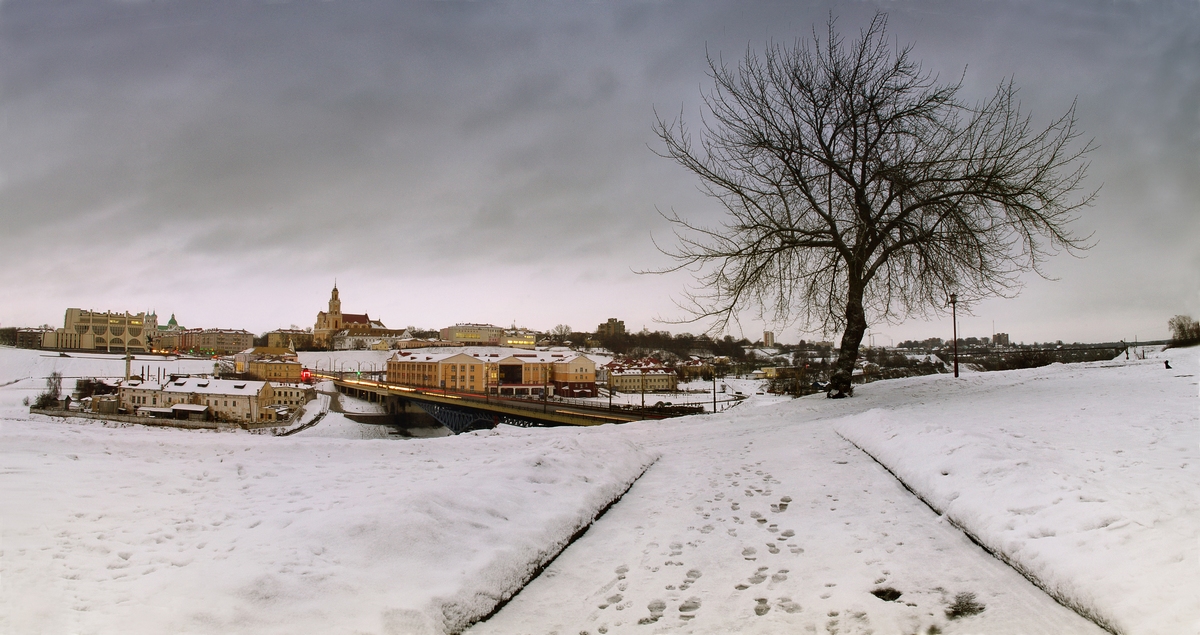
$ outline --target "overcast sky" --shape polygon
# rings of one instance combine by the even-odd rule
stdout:
[[[702,332],[704,325],[665,325],[657,320],[684,317],[673,302],[690,278],[634,274],[668,264],[652,243],[672,238],[657,209],[715,221],[721,212],[681,167],[655,155],[654,110],[697,120],[707,52],[735,62],[748,48],[808,36],[833,10],[844,33],[856,33],[878,9],[889,13],[889,31],[931,69],[952,80],[965,72],[965,97],[982,97],[1011,75],[1035,121],[1044,124],[1078,100],[1079,127],[1097,142],[1087,185],[1103,189],[1074,228],[1097,243],[1084,259],[1061,255],[1047,267],[1055,282],[1031,276],[1018,298],[985,301],[959,321],[963,337],[1009,332],[1014,341],[1152,339],[1166,337],[1168,317],[1182,312],[1200,318],[1200,2],[919,1],[814,3],[761,1],[497,2],[57,2],[3,0],[0,17],[0,326],[57,325],[67,307],[174,314],[184,326],[266,329],[312,325],[336,278],[346,312],[367,312],[393,328],[480,322],[548,329],[561,322],[588,331],[608,317],[622,318],[630,329]],[[876,345],[950,334],[948,319],[873,326]],[[751,340],[760,338],[764,325],[749,317],[740,326]],[[783,342],[820,336],[776,327]]]

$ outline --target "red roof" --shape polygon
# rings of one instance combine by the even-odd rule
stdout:
[[[344,313],[342,316],[344,324],[356,323],[369,324],[370,320],[367,314],[352,314]]]

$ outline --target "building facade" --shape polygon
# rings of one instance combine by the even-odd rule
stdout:
[[[267,333],[267,346],[273,348],[291,348],[294,350],[305,350],[313,347],[313,333],[298,329],[282,329],[273,331]]]
[[[144,313],[100,312],[69,307],[65,314],[63,328],[43,334],[41,346],[45,348],[81,350],[103,350],[109,352],[144,352],[150,350],[150,343],[157,332],[157,315]]]
[[[472,351],[468,352],[426,353],[411,351],[398,351],[387,363],[386,382],[427,389],[441,389],[482,394],[497,394],[511,396],[535,396],[543,394],[582,397],[593,397],[597,394],[595,382],[596,367],[594,362],[585,356],[573,353],[523,352],[510,354]]]
[[[118,388],[118,406],[129,413],[144,416],[158,416],[173,410],[186,413],[189,418],[194,417],[242,423],[276,420],[281,412],[289,412],[316,397],[311,388],[298,385],[279,384],[263,381],[228,380],[188,377],[175,379],[161,384],[149,381],[124,381]]]
[[[673,370],[662,368],[630,368],[618,370],[610,370],[608,374],[608,383],[610,390],[629,393],[644,392],[675,392],[678,388],[677,376]]]
[[[482,324],[463,323],[441,329],[439,336],[441,340],[469,345],[492,346],[499,346],[505,334],[505,329],[489,324]]]
[[[606,322],[598,325],[597,331],[597,335],[601,337],[623,335],[626,333],[624,321],[613,318],[609,318]]]

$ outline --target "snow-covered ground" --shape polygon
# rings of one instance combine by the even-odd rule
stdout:
[[[429,440],[352,440],[304,435],[353,424],[337,413],[326,415],[331,421],[291,437],[189,431],[27,415],[18,402],[29,391],[14,384],[0,390],[5,416],[0,421],[0,633],[452,633],[493,610],[634,480],[656,457],[620,437],[599,429],[500,430]],[[26,364],[29,351],[0,350],[0,368]]]
[[[1197,389],[1195,363],[1178,364],[1183,370],[1167,370],[1160,354],[1143,362],[1048,367],[1037,371],[970,376],[962,381],[938,384],[939,390],[927,393],[927,402],[870,411],[837,424],[838,432],[875,457],[948,518],[1060,599],[1122,633],[1193,633],[1200,624],[1200,552],[1197,547],[1200,500],[1197,495]]]
[[[585,429],[512,429],[427,440],[362,440],[362,426],[334,413],[293,438],[164,430],[30,418],[18,401],[39,386],[37,377],[0,388],[0,526],[0,632],[409,633],[453,631],[486,612],[654,459],[662,456],[609,511],[494,616],[470,628],[469,633],[876,633],[1103,634],[1099,626],[1064,606],[968,538],[962,528],[1064,600],[1121,634],[1196,633],[1200,614],[1197,542],[1197,349],[1168,352],[1175,370],[1165,370],[1160,358],[951,377],[938,375],[860,385],[853,400],[783,399],[754,394],[735,408],[713,415]],[[969,592],[983,612],[952,620],[946,610]],[[20,355],[0,348],[0,377],[23,373],[8,368]],[[901,484],[891,471],[941,512],[940,516]]]
[[[712,417],[625,425],[621,430],[642,445],[662,451],[663,457],[608,514],[495,617],[471,629],[471,633],[948,633],[1104,633],[1101,627],[1060,604],[974,543],[950,522],[976,523],[975,534],[1011,540],[1001,545],[1034,562],[1062,599],[1090,610],[1119,633],[1196,633],[1200,611],[1196,562],[1197,349],[1170,352],[1176,371],[1166,371],[1161,361],[1053,366],[1041,369],[976,375],[958,381],[944,374],[876,383],[856,388],[856,398],[836,401],[813,396],[775,407],[737,409]],[[937,515],[876,462],[838,435],[838,430],[870,438],[893,450],[888,456],[917,474],[951,482],[932,492],[954,502],[963,517]],[[952,619],[946,612],[960,594],[973,594],[981,613]],[[889,588],[902,594],[893,602],[875,597]],[[944,443],[927,426],[960,441]],[[1025,435],[1020,443],[1006,443],[1011,433]],[[1065,537],[1044,543],[1053,531]]]

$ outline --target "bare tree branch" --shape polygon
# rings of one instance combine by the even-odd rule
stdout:
[[[754,309],[776,322],[801,321],[807,328],[843,332],[836,389],[849,394],[849,376],[868,323],[942,312],[949,292],[966,304],[987,296],[1010,296],[1019,291],[1021,273],[1032,271],[1044,276],[1044,261],[1061,250],[1077,255],[1089,248],[1089,237],[1077,237],[1068,228],[1096,193],[1077,194],[1085,177],[1091,142],[1080,144],[1074,105],[1043,129],[1037,129],[1019,103],[1013,79],[1000,83],[992,97],[970,106],[958,97],[963,81],[944,84],[911,58],[911,47],[897,47],[886,35],[886,15],[878,14],[853,43],[844,40],[831,17],[825,36],[787,46],[769,43],[761,55],[749,49],[735,68],[708,56],[712,89],[702,95],[705,108],[696,139],[680,115],[669,122],[656,115],[655,131],[663,144],[659,155],[674,160],[699,177],[702,192],[723,204],[728,216],[716,228],[696,225],[674,213],[663,216],[675,226],[675,245],[662,250],[677,262],[673,270],[690,269],[697,280],[680,305],[694,320],[714,319],[714,330],[724,329],[742,310]]]

